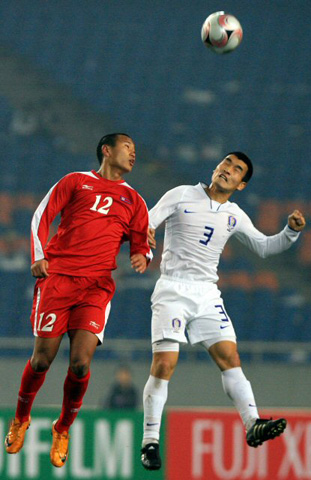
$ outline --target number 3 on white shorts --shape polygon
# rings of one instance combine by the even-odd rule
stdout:
[[[54,324],[57,318],[56,314],[52,313],[48,315],[47,314],[46,320],[50,319],[48,318],[52,319],[41,328],[41,326],[45,312],[44,312],[40,314],[38,327],[37,330],[38,331],[43,331],[50,332],[53,330]]]

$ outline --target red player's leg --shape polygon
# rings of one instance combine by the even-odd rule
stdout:
[[[39,390],[44,382],[47,371],[57,352],[61,341],[62,336],[50,339],[36,337],[35,342],[32,358],[27,363],[22,376],[20,389],[18,395],[18,399],[15,417],[10,426],[10,429],[5,440],[6,451],[9,453],[17,453],[23,446],[25,434],[30,424],[30,414],[33,402]]]
[[[46,338],[36,337],[34,346],[34,350],[31,358],[28,362],[23,373],[22,378],[21,385],[18,396],[18,401],[16,413],[16,417],[22,422],[28,419],[34,399],[39,390],[44,382],[46,374],[58,351],[63,336],[53,338]]]
[[[82,405],[84,395],[87,389],[90,376],[90,372],[89,367],[97,345],[98,341],[97,337],[91,332],[84,330],[73,330],[69,332],[70,338],[70,364],[64,386],[64,393],[62,411],[59,419],[57,423],[56,428],[60,433],[65,430],[68,431],[70,426],[73,422],[77,415],[79,410]]]
[[[68,457],[69,429],[78,414],[83,402],[83,398],[88,386],[90,375],[89,367],[97,345],[98,341],[97,337],[92,333],[85,330],[72,330],[69,332],[70,340],[70,364],[64,385],[64,392],[62,410],[59,419],[53,425],[52,433],[53,435],[53,442],[50,454],[51,463],[56,467],[60,467],[64,465]]]

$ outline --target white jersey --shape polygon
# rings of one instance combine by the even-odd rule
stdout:
[[[268,237],[256,229],[247,214],[236,204],[228,201],[222,204],[210,198],[205,192],[206,184],[200,183],[194,186],[179,186],[167,192],[149,212],[149,227],[156,229],[162,222],[166,220],[164,243],[161,266],[161,273],[187,282],[202,282],[206,281],[216,283],[218,279],[217,270],[221,253],[230,237],[234,235],[245,245],[260,256],[264,257],[279,253],[289,248],[298,237],[299,233],[294,231],[287,226],[278,234]]]

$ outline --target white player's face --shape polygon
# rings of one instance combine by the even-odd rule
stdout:
[[[131,171],[135,163],[136,155],[134,142],[128,137],[121,134],[117,139],[115,147],[105,146],[106,151],[104,151],[105,159],[111,167],[115,167],[126,173]]]
[[[216,168],[213,173],[212,178],[212,185],[216,186],[218,190],[222,191],[225,193],[232,193],[236,190],[240,190],[244,189],[247,184],[243,179],[248,169],[247,165],[243,161],[239,159],[234,155],[229,155],[222,160],[222,161]]]

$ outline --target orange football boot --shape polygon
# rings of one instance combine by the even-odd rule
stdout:
[[[68,457],[68,449],[70,436],[69,436],[68,432],[64,431],[63,433],[59,433],[55,428],[56,421],[58,420],[54,420],[52,428],[52,438],[53,436],[52,446],[50,452],[50,459],[52,464],[56,467],[60,467],[64,466]]]
[[[11,422],[9,431],[5,438],[5,445],[7,453],[11,454],[15,454],[19,452],[23,446],[24,442],[25,434],[30,425],[31,418],[30,415],[28,420],[24,422],[20,422],[16,417]]]

